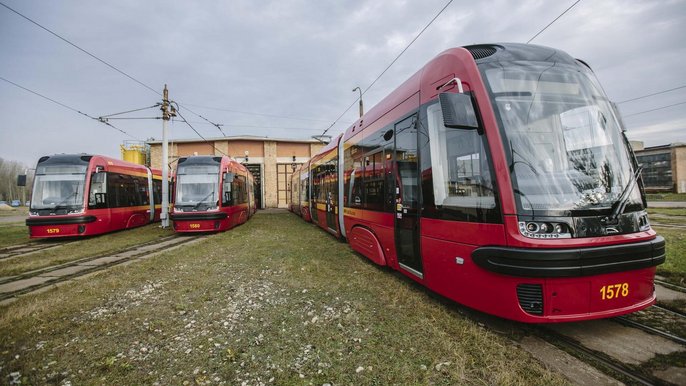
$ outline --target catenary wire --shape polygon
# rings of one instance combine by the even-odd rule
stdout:
[[[321,122],[328,122],[328,120],[295,117],[267,114],[243,111],[213,107],[199,105],[193,104],[186,104],[186,106],[191,106],[211,110],[221,111],[249,115],[261,116],[273,118],[287,119],[296,120],[306,121]]]
[[[0,1],[0,5],[47,32],[75,48],[110,68],[149,90],[159,96],[163,96],[160,92],[116,67],[108,62],[74,43],[69,40],[37,22]],[[198,114],[184,106],[185,109],[212,124],[216,127],[224,134],[220,127],[220,125],[210,121],[206,118]]]
[[[128,113],[141,111],[153,108],[159,107],[160,105],[159,103],[155,104],[155,105],[147,107],[136,109],[126,111],[112,114],[106,115],[101,116],[100,118],[109,118],[114,116],[126,114]]]
[[[681,102],[669,105],[656,108],[639,112],[625,115],[622,115],[623,118],[640,115],[643,114],[656,111],[673,107],[681,105],[686,104],[686,101],[682,101],[684,102]]]
[[[673,91],[684,88],[686,88],[686,84],[681,86],[677,87],[657,92],[629,99],[618,102],[615,103],[620,104],[621,104],[638,100],[649,97],[654,96]]]
[[[559,19],[576,5],[582,0],[577,0],[569,7],[559,15],[552,21],[542,29],[526,42],[526,44],[528,44],[532,41],[538,36],[542,33]]]
[[[163,95],[162,94],[144,83],[97,56],[84,49],[60,35],[35,21],[12,8],[0,1],[0,5],[42,29],[89,56],[98,61],[104,64],[113,70],[125,76],[131,80],[146,88],[159,96]]]
[[[379,75],[376,78],[363,92],[362,90],[361,96],[364,96],[366,93],[390,68],[424,32],[445,10],[454,0],[449,0],[445,5],[413,39]],[[351,105],[343,111],[343,112],[326,130],[325,129],[321,135],[324,136],[338,121],[340,119],[358,102],[356,98]]]
[[[132,135],[125,131],[115,126],[103,119],[100,119],[90,115],[70,106],[51,98],[32,90],[18,84],[7,79],[1,76],[0,79],[15,86],[35,95],[47,100],[62,107],[77,113],[88,118],[95,120],[104,124],[136,140],[141,141],[141,140]]]
[[[203,136],[192,126],[190,122],[186,120],[180,112],[180,109],[177,109],[176,113],[182,120],[185,123],[202,139],[207,143],[211,145],[215,150],[224,155],[229,156],[229,155],[219,149],[215,146],[214,147],[214,143],[208,140]]]

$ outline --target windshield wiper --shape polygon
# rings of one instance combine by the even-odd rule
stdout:
[[[613,221],[617,219],[623,212],[627,204],[629,198],[629,194],[636,183],[641,172],[643,168],[641,165],[636,170],[632,175],[630,180],[622,192],[618,200],[614,205],[614,209],[609,219]]]
[[[78,195],[78,189],[71,194],[69,195],[64,199],[58,203],[53,206],[52,209],[57,209],[59,208],[73,198],[76,198]],[[72,205],[68,205],[70,206],[66,206],[63,208],[67,208]]]
[[[213,191],[209,193],[193,206],[194,209],[197,209],[201,204],[206,203],[205,200],[211,196],[215,194],[215,191]]]

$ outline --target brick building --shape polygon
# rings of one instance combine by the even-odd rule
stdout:
[[[637,141],[630,141],[639,164],[643,165],[642,177],[647,192],[663,192],[686,193],[686,143],[674,143],[666,145],[647,147],[643,147],[643,142]]]
[[[256,183],[255,192],[258,208],[286,208],[290,194],[289,177],[294,167],[309,160],[314,155],[325,145],[315,140],[280,139],[248,136],[237,136],[233,137],[209,138],[207,142],[199,139],[169,141],[169,164],[175,169],[175,161],[180,157],[194,155],[223,155],[222,152],[231,156],[248,167],[255,177]],[[146,142],[150,147],[150,159],[152,168],[161,168],[162,141],[155,140]]]

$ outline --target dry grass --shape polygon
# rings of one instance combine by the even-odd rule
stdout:
[[[12,375],[26,383],[121,384],[429,384],[565,384],[511,342],[464,318],[455,304],[434,299],[425,290],[391,272],[371,264],[323,232],[289,214],[260,214],[247,224],[194,245],[124,267],[117,267],[94,278],[15,302],[0,312],[0,380]]]
[[[13,257],[0,262],[0,276],[11,276],[30,271],[87,257],[103,255],[172,235],[173,231],[169,229],[161,229],[158,224],[151,224],[134,230],[124,230],[108,234],[80,239],[46,240],[39,240],[38,242],[54,245],[64,244],[66,245],[22,256]],[[5,236],[5,228],[0,226],[0,240]],[[14,232],[13,227],[9,229]]]

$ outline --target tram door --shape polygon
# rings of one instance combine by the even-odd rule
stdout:
[[[423,279],[423,272],[419,244],[419,200],[418,162],[416,114],[396,124],[394,129],[395,135],[395,180],[396,186],[395,197],[395,240],[398,262],[401,268]]]
[[[326,217],[327,227],[331,230],[337,232],[337,215],[336,211],[338,199],[338,182],[336,177],[337,169],[337,158],[334,158],[325,164],[325,170],[324,185],[326,188],[325,194],[326,212]]]

